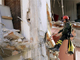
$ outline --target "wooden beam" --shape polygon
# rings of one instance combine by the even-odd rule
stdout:
[[[2,19],[6,19],[10,20],[14,19],[12,17],[4,16],[2,16]]]

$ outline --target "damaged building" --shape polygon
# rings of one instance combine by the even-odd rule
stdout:
[[[51,16],[50,7],[50,0],[35,0],[37,1],[33,0],[0,0],[1,5],[0,6],[0,44],[1,48],[0,51],[0,55],[3,59],[4,60],[48,60],[48,58],[49,60],[47,51],[46,46],[46,40],[47,24],[48,24],[49,24],[49,28],[51,28],[51,21],[49,23],[46,22],[48,21],[47,14],[47,10],[49,14],[49,20],[51,20]]]
[[[80,52],[80,47],[79,40],[80,32],[79,34],[80,24],[79,20],[80,16],[79,13],[80,1],[78,0],[75,1],[71,0],[0,0],[0,60],[79,60],[79,58],[78,56]],[[75,36],[70,38],[75,46],[74,54],[70,55],[67,52],[68,46],[68,40],[65,40],[60,48],[60,52],[56,52],[54,53],[47,48],[55,47],[54,46],[59,38],[60,38],[62,34],[57,35],[56,37],[52,36],[53,33],[56,33],[63,28],[64,25],[62,21],[61,20],[62,18],[65,14],[69,16],[70,17],[70,21],[72,25],[73,30],[72,33]]]
[[[80,15],[79,16],[80,8],[79,10],[80,6],[80,0],[51,0],[51,11],[53,15],[54,19],[56,22],[52,21],[54,22],[53,26],[60,27],[58,28],[60,29],[63,25],[62,21],[61,23],[62,19],[62,16],[67,15],[68,15],[70,19],[70,23],[72,24],[72,29],[74,29],[75,33],[72,34],[76,36],[73,38],[71,38],[73,43],[75,46],[75,50],[73,55],[68,55],[67,52],[67,46],[68,42],[69,41],[65,40],[60,48],[59,58],[62,60],[79,60],[80,58],[78,57],[79,55],[80,49],[79,51],[80,47],[78,46],[80,46],[79,42],[80,38],[79,39],[80,33],[80,17],[79,19]],[[55,30],[55,27],[53,27],[52,30],[52,32],[56,32],[55,33],[59,31],[57,27]],[[55,38],[57,41],[58,39],[57,38],[59,37]]]

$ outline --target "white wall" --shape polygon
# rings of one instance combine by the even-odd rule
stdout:
[[[0,38],[2,38],[2,32],[1,27],[2,29],[2,24],[0,24],[0,34]],[[0,5],[2,5],[2,0],[0,0]],[[1,17],[0,19],[0,23],[1,23]]]
[[[27,18],[27,13],[29,6],[29,0],[21,0],[21,17],[23,21],[22,23],[21,21],[21,31],[23,35],[26,39],[30,40],[30,26],[28,25]]]
[[[0,5],[4,5],[4,0],[0,0]]]
[[[0,5],[2,5],[2,0],[0,0]]]
[[[44,0],[42,0],[39,2],[37,3],[39,3],[42,2],[41,3],[40,7],[38,7],[40,12],[39,13],[39,18],[41,19],[38,20],[39,24],[39,32],[40,36],[44,37],[46,32],[47,32],[47,15],[46,4],[46,0],[43,1]],[[40,4],[38,4],[38,5],[39,5]]]

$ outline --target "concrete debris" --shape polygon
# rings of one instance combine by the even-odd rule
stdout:
[[[2,31],[5,32],[11,31],[20,32],[20,30],[12,29],[2,28]]]
[[[15,42],[18,42],[18,40],[15,40]]]
[[[4,38],[6,38],[10,40],[15,40],[20,38],[17,36],[12,32],[10,33],[5,35]]]
[[[11,41],[7,39],[4,39],[5,44],[6,43],[9,43]]]
[[[21,39],[25,38],[20,34],[16,32],[13,33]]]
[[[3,58],[8,57],[12,55],[16,55],[20,53],[22,52],[20,51],[23,51],[26,47],[26,42],[28,42],[28,40],[24,38],[26,37],[22,36],[19,32],[18,34],[19,30],[11,29],[4,28],[2,29],[3,37],[4,38],[0,38],[0,47],[2,47],[4,52],[4,54],[0,53],[0,54]],[[8,51],[9,53],[7,53],[7,49]],[[10,51],[11,52],[9,52],[9,51]],[[5,54],[6,53],[8,54]],[[5,55],[5,56],[4,57],[4,55]]]
[[[20,56],[20,59],[17,60],[24,60],[23,56]]]
[[[50,59],[53,60],[54,59],[55,60],[56,58],[57,57],[52,55],[54,54],[50,54]]]
[[[9,45],[5,47],[12,50],[17,50],[15,46],[11,46]]]
[[[24,42],[29,42],[29,40],[24,38],[23,41]]]
[[[21,38],[21,39],[25,38],[20,34],[19,35],[18,30],[12,30],[4,28],[2,29],[3,33],[3,36],[6,38],[10,38],[11,39],[12,37],[13,40]]]
[[[21,50],[23,50],[27,47],[24,45],[20,45],[16,47],[18,48],[16,49]]]
[[[28,58],[29,58],[33,57],[31,55],[31,49],[28,53]]]
[[[29,59],[25,59],[28,60],[34,60],[30,58],[27,58]]]
[[[22,39],[18,39],[18,42],[21,43],[22,41]]]
[[[53,22],[54,27],[55,26],[62,27],[64,26],[64,23],[61,21],[56,21],[58,22]]]
[[[72,41],[72,42],[76,47],[80,47],[80,41],[79,37],[75,37]]]
[[[63,22],[60,21],[56,21],[58,22],[54,22],[54,24],[61,24]]]
[[[80,30],[80,23],[79,22],[76,22],[72,23],[73,28]]]
[[[20,52],[17,51],[14,51],[13,50],[12,55],[16,55]]]
[[[80,23],[78,22],[72,23],[76,26],[80,26]]]

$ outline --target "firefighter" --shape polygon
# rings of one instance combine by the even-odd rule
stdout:
[[[70,38],[71,30],[71,24],[69,22],[69,17],[67,16],[63,16],[64,28],[57,33],[56,35],[62,32],[62,34],[61,38],[57,41],[56,45],[52,48],[49,48],[50,50],[55,51],[59,51],[60,46],[61,46],[63,41],[66,39]]]

